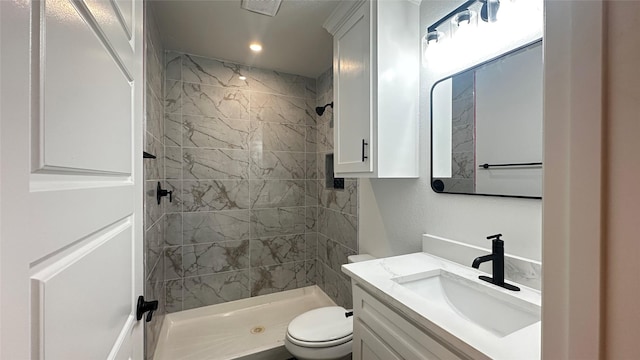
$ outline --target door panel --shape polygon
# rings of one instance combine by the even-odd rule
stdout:
[[[129,322],[133,295],[132,256],[125,255],[131,252],[133,236],[131,217],[81,240],[82,245],[74,251],[38,265],[38,270],[32,277],[32,309],[38,309],[38,316],[33,318],[39,323],[34,342],[39,344],[41,357],[48,359],[95,358],[107,358],[117,338]],[[74,345],[69,347],[68,339],[74,339]]]
[[[0,62],[0,212],[0,359],[142,359],[142,325],[135,317],[136,302],[143,289],[143,210],[142,136],[143,132],[143,80],[142,1],[129,2],[129,10],[116,10],[115,2],[107,0],[49,0],[45,1],[0,1],[0,43],[2,54],[10,54]],[[129,13],[129,35],[121,16]]]
[[[42,72],[39,76],[42,88],[39,131],[42,136],[42,158],[39,164],[43,169],[55,170],[124,174],[131,174],[131,147],[132,83],[130,83],[131,49],[122,31],[120,37],[124,42],[119,50],[112,46],[118,34],[109,39],[105,35],[114,31],[105,31],[95,19],[103,17],[112,19],[116,25],[120,26],[113,12],[109,13],[103,9],[113,9],[107,1],[103,7],[91,6],[101,13],[92,17],[82,2],[71,2],[67,0],[50,0],[42,3],[42,20],[43,42],[40,47],[42,53],[40,57]]]

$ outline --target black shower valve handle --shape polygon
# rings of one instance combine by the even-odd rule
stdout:
[[[156,192],[156,196],[158,204],[162,203],[161,202],[161,198],[165,196],[169,196],[169,201],[172,202],[172,195],[173,191],[169,191],[161,188],[161,184],[159,181],[157,184]]]
[[[146,322],[150,322],[152,320],[153,314],[158,308],[158,301],[156,300],[149,301],[145,301],[144,296],[139,296],[137,300],[136,317],[138,321],[142,319],[145,313],[147,313],[145,319]]]

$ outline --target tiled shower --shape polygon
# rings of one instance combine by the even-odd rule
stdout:
[[[316,79],[171,51],[161,52],[165,66],[159,69],[149,63],[156,51],[147,58],[148,85],[147,96],[152,99],[157,86],[154,79],[164,79],[164,116],[158,130],[148,131],[153,141],[146,143],[165,156],[153,164],[165,167],[160,174],[162,186],[172,192],[173,202],[164,197],[160,208],[146,211],[153,214],[155,233],[148,231],[146,236],[159,238],[148,245],[147,260],[156,264],[149,272],[147,284],[150,293],[160,298],[162,309],[169,313],[318,284],[339,306],[352,307],[350,281],[340,270],[348,255],[357,253],[357,179],[345,179],[345,189],[325,188],[325,155],[333,151],[333,126],[331,108],[319,117],[314,108],[332,102],[332,70],[328,69]],[[147,357],[153,350],[162,316],[157,316],[148,328]],[[159,119],[155,104],[148,104],[148,118]],[[162,48],[156,34],[147,36],[157,49]],[[157,179],[147,178],[148,188],[155,185]],[[150,199],[145,207],[154,206]],[[147,119],[147,130],[152,123]]]
[[[168,311],[177,311],[312,285],[315,278],[316,241],[306,239],[315,229],[308,227],[306,219],[316,218],[316,182],[314,176],[316,146],[315,105],[315,80],[303,77],[256,69],[180,53],[167,52],[165,116],[166,135],[166,174],[170,185],[177,195],[168,210],[169,223],[165,253],[165,274]]]
[[[155,191],[158,182],[165,184],[164,173],[164,147],[163,104],[164,52],[152,8],[145,1],[145,62],[144,66],[146,87],[145,96],[145,119],[144,150],[155,157],[144,159],[145,196],[144,209],[145,214],[144,225],[144,253],[145,275],[144,295],[147,300],[159,300],[159,306],[151,322],[145,323],[145,355],[151,360],[156,345],[165,313],[164,266],[165,231],[167,219],[164,206],[158,206]]]

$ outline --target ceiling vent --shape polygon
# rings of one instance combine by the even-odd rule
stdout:
[[[273,17],[276,15],[280,7],[282,0],[241,0],[241,7],[249,11]]]

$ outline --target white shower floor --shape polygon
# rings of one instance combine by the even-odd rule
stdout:
[[[170,314],[165,317],[154,359],[159,360],[211,360],[224,359],[281,360],[290,357],[284,348],[284,339],[288,323],[299,315],[309,310],[325,306],[335,306],[333,302],[317,285],[303,288],[184,311]]]

